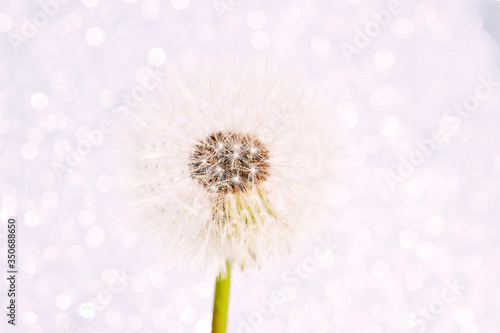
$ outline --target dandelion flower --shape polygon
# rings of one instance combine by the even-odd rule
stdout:
[[[227,262],[235,265],[260,267],[272,256],[280,257],[288,254],[296,247],[301,235],[306,234],[318,225],[320,212],[325,208],[326,191],[331,183],[332,169],[335,164],[335,137],[330,125],[331,120],[315,90],[295,77],[259,64],[240,66],[227,62],[221,65],[192,66],[183,72],[170,71],[169,79],[143,108],[135,121],[135,147],[132,154],[133,169],[128,178],[128,186],[138,197],[134,209],[142,224],[148,224],[172,258],[194,268],[210,268],[224,275]]]
[[[170,71],[169,80],[159,88],[159,93],[144,106],[134,122],[135,131],[132,136],[135,142],[131,158],[133,166],[128,178],[127,186],[137,197],[134,207],[136,219],[149,226],[168,253],[180,263],[197,268],[212,268],[219,276],[215,290],[213,321],[213,332],[225,332],[229,294],[229,267],[236,265],[242,268],[249,266],[260,267],[272,256],[281,257],[288,255],[297,247],[300,237],[319,225],[321,212],[326,208],[327,191],[334,177],[336,132],[330,126],[332,122],[317,91],[296,77],[260,64],[241,66],[228,63],[193,66],[181,72]]]

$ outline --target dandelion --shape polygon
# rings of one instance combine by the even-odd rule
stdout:
[[[196,268],[211,268],[218,274],[214,307],[213,332],[225,332],[230,267],[262,267],[270,257],[287,257],[300,243],[300,238],[318,225],[327,200],[326,192],[334,175],[332,169],[335,164],[335,137],[328,114],[316,91],[295,77],[259,64],[240,66],[227,62],[221,65],[191,66],[182,72],[170,71],[169,82],[161,88],[161,92],[145,106],[136,121],[135,146],[132,157],[134,166],[129,178],[129,186],[138,198],[134,209],[142,223],[149,224],[168,254],[183,264]]]

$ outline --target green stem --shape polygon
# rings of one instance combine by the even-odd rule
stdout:
[[[212,333],[226,333],[228,307],[230,287],[230,275],[231,267],[228,261],[227,264],[227,273],[225,278],[223,278],[221,273],[216,280],[213,311],[212,329]]]

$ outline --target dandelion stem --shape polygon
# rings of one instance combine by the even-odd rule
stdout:
[[[216,280],[214,300],[213,311],[212,329],[212,333],[226,333],[228,307],[230,288],[230,275],[231,267],[228,261],[227,264],[227,273],[225,277],[223,277],[222,273],[218,276]]]

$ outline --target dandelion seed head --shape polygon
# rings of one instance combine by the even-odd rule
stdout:
[[[211,192],[226,193],[243,192],[259,184],[267,179],[269,175],[269,153],[258,139],[248,134],[243,134],[232,132],[218,132],[210,135],[196,144],[190,157],[190,163],[191,177]],[[252,149],[256,150],[256,145],[262,148],[260,154],[252,153]]]
[[[319,226],[329,205],[328,188],[335,183],[337,156],[337,131],[332,128],[335,113],[325,107],[316,90],[299,78],[261,63],[244,66],[223,62],[217,66],[212,63],[187,65],[185,70],[170,69],[167,80],[151,100],[146,101],[134,118],[131,135],[134,148],[130,153],[130,165],[125,184],[134,199],[133,218],[155,236],[171,263],[176,262],[195,269],[212,268],[218,273],[225,271],[227,261],[242,267],[262,267],[270,257],[288,258],[291,250],[300,249],[301,238]]]

